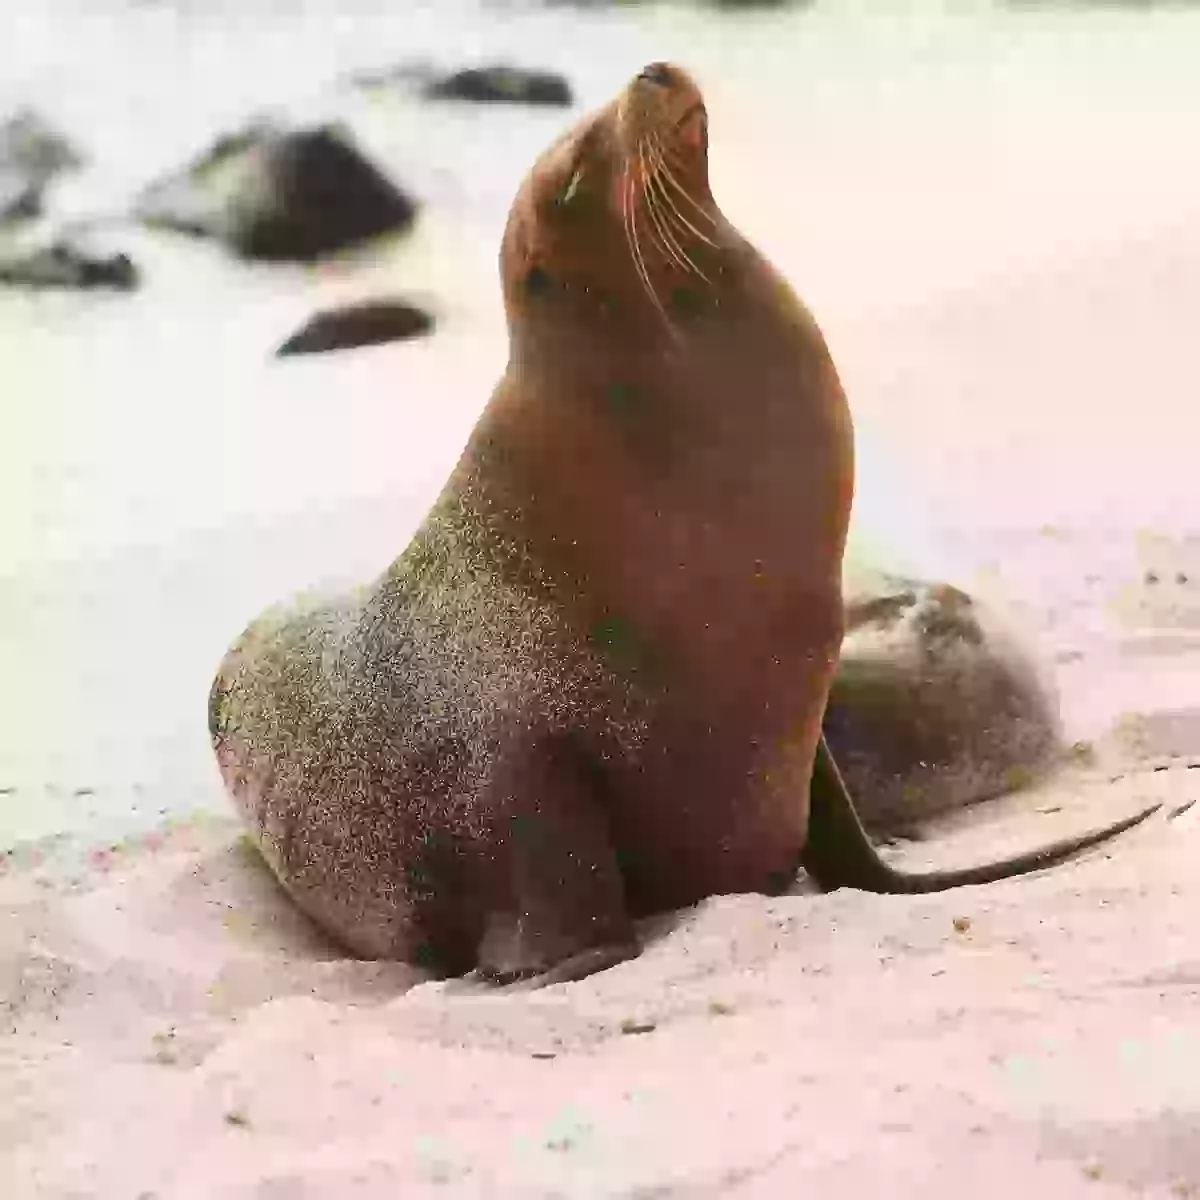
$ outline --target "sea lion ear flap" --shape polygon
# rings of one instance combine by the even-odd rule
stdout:
[[[594,150],[597,140],[597,126],[593,124],[582,132],[569,151],[568,160],[559,186],[554,196],[554,202],[557,208],[570,208],[578,198],[586,194],[598,168],[594,158]]]
[[[565,207],[569,206],[578,193],[580,184],[584,176],[584,167],[576,166],[569,178],[566,186],[562,189],[557,197],[557,202],[560,207]]]

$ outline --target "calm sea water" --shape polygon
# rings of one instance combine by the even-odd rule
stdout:
[[[427,203],[417,235],[371,262],[310,271],[232,265],[209,247],[117,229],[110,235],[141,263],[148,283],[135,297],[0,296],[0,789],[0,842],[156,820],[163,812],[221,803],[204,735],[204,696],[216,657],[257,606],[313,579],[369,574],[399,550],[446,472],[504,359],[494,259],[500,226],[521,173],[570,115],[432,105],[347,88],[346,74],[419,58],[447,66],[501,60],[565,71],[585,107],[603,101],[644,61],[673,57],[695,70],[710,97],[714,186],[725,208],[788,273],[824,324],[856,408],[861,446],[857,541],[899,565],[952,570],[939,526],[978,529],[1067,521],[1097,529],[1198,523],[1190,485],[1195,429],[1194,313],[1200,300],[1200,167],[1193,153],[1200,15],[1184,11],[1010,10],[986,3],[884,5],[825,0],[809,10],[735,17],[678,5],[579,10],[514,3],[129,3],[50,0],[7,14],[0,52],[0,112],[28,103],[65,128],[90,155],[89,169],[55,198],[65,215],[120,211],[142,184],[253,114],[276,108],[296,117],[348,119],[366,148]],[[428,300],[443,320],[434,340],[300,364],[270,362],[268,350],[320,304],[387,287]]]

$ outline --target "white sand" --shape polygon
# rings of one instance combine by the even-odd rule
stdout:
[[[962,1197],[1185,1196],[1200,1188],[1200,1077],[1194,1065],[1200,950],[1195,920],[1200,807],[1169,823],[1163,816],[1077,863],[1022,880],[919,898],[797,892],[788,898],[724,897],[647,928],[644,956],[584,982],[533,993],[499,994],[425,980],[411,968],[350,962],[322,942],[280,895],[229,819],[206,812],[100,847],[55,837],[27,845],[0,875],[0,987],[6,1035],[0,1043],[0,1159],[8,1197],[156,1197],[685,1196]],[[967,864],[1122,816],[1154,798],[1174,808],[1197,795],[1200,775],[1186,764],[1200,747],[1200,594],[1188,579],[1188,549],[1160,538],[1116,555],[1108,541],[1048,532],[1015,540],[1004,552],[1014,578],[1031,575],[1051,601],[1035,624],[1046,653],[1057,657],[1070,736],[1107,730],[1092,759],[1031,792],[957,815],[899,856],[909,866]],[[199,725],[173,755],[208,804],[220,803]]]
[[[949,1196],[1181,1196],[1200,1183],[1200,1077],[1194,1067],[1200,951],[1194,920],[1200,811],[1155,822],[1084,862],[1020,881],[914,899],[855,894],[717,898],[651,936],[642,958],[576,985],[512,995],[463,992],[401,967],[346,963],[313,939],[224,827],[177,832],[158,850],[125,848],[71,897],[38,888],[33,867],[6,883],[2,990],[13,998],[0,1078],[0,1117],[11,1196],[195,1197],[638,1196]],[[1111,782],[1075,778],[937,842],[937,860],[963,862],[1125,811],[1151,796],[1177,803],[1198,787],[1195,773],[1180,768]]]

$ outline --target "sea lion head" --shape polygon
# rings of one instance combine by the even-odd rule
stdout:
[[[526,177],[511,208],[501,250],[501,270],[511,331],[523,333],[553,327],[561,331],[582,319],[593,339],[604,325],[617,330],[636,325],[644,337],[651,321],[662,334],[688,313],[674,310],[682,294],[703,299],[722,269],[721,248],[731,234],[712,198],[708,176],[708,115],[700,88],[688,73],[674,64],[655,62],[642,69],[611,102],[583,117],[540,156]]]
[[[821,546],[821,567],[838,568],[853,490],[852,428],[844,395],[820,330],[789,284],[721,212],[709,188],[708,111],[700,88],[686,71],[671,63],[645,65],[608,103],[581,118],[535,161],[513,200],[500,251],[510,357],[490,414],[475,442],[491,462],[503,458],[525,494],[542,498],[525,521],[571,530],[570,542],[585,544],[579,528],[595,524],[596,539],[621,537],[621,553],[632,563],[631,540],[641,539],[646,558],[705,554],[713,575],[728,570],[728,547],[737,542],[778,582],[796,576],[794,545],[809,535]],[[840,624],[840,589],[823,577],[809,592],[830,590]],[[657,528],[643,514],[670,511],[684,515]],[[625,495],[626,518],[614,517],[612,494]],[[816,575],[815,552],[803,560],[806,577]]]

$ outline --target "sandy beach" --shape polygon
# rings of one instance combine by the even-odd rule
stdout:
[[[187,823],[80,865],[72,891],[44,881],[48,867],[11,870],[5,883],[4,986],[10,999],[1,1076],[12,1196],[772,1196],[812,1187],[825,1195],[1008,1196],[1018,1187],[1053,1196],[1190,1196],[1199,1178],[1194,1010],[1200,963],[1192,918],[1200,827],[1192,811],[1173,822],[1155,820],[1088,861],[1021,881],[915,899],[860,894],[716,898],[647,933],[643,958],[579,984],[512,996],[465,992],[402,967],[347,962],[312,938],[226,824]],[[1126,811],[1152,797],[1175,805],[1195,795],[1195,772],[1080,773],[940,831],[935,848],[912,862],[965,862]]]
[[[675,56],[712,87],[714,192],[795,283],[824,326],[855,411],[861,454],[852,556],[965,586],[1007,605],[1056,680],[1073,761],[1036,788],[952,815],[886,852],[906,867],[965,865],[1099,825],[1159,799],[1164,810],[1133,832],[1067,866],[1000,884],[921,897],[813,893],[802,879],[786,898],[720,897],[646,926],[643,956],[581,983],[503,996],[340,955],[294,912],[242,840],[211,760],[203,709],[214,663],[253,612],[296,588],[369,577],[400,552],[446,474],[504,359],[494,246],[509,195],[566,113],[422,116],[408,101],[369,100],[313,80],[456,44],[429,16],[395,30],[384,12],[327,28],[318,4],[285,42],[280,17],[246,17],[237,51],[212,14],[124,13],[88,57],[57,44],[50,15],[31,13],[18,30],[0,99],[31,97],[91,141],[99,166],[72,204],[104,206],[262,102],[349,120],[377,155],[430,202],[417,237],[368,263],[315,272],[234,267],[200,246],[122,232],[154,283],[130,298],[0,295],[0,677],[6,681],[0,759],[0,1194],[13,1200],[348,1197],[830,1197],[1200,1197],[1200,933],[1200,807],[1167,819],[1200,793],[1200,511],[1193,459],[1200,423],[1194,323],[1200,308],[1200,173],[1188,153],[1200,87],[1191,60],[1200,14],[944,11],[934,4],[885,19],[854,3],[730,24],[688,9],[478,14],[463,0],[462,59],[513,54],[563,69],[562,38],[593,39],[575,78],[583,105],[605,97],[638,62]],[[279,365],[267,351],[318,306],[396,282],[439,312],[429,341]],[[135,138],[131,114],[174,85],[177,107]],[[118,86],[102,62],[139,45],[150,67]],[[238,81],[216,99],[203,80],[232,61]],[[274,80],[250,67],[286,42]]]

